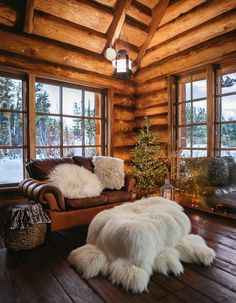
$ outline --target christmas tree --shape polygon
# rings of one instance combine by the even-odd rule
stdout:
[[[145,118],[145,122],[143,127],[139,132],[136,139],[136,145],[134,149],[132,149],[133,158],[132,162],[133,172],[138,178],[137,189],[138,194],[150,194],[156,192],[163,183],[166,175],[168,175],[168,170],[167,159],[162,158],[161,156],[160,137],[158,133],[150,130],[151,123],[149,118]]]

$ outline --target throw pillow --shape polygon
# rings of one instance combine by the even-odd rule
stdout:
[[[208,177],[211,183],[211,185],[215,186],[219,186],[226,185],[229,183],[229,169],[227,160],[220,158],[210,158],[209,161],[208,173]]]
[[[75,164],[59,164],[50,172],[49,176],[48,181],[52,182],[52,184],[59,188],[64,196],[71,199],[76,198],[88,198],[98,196],[100,195],[103,189],[102,184],[97,176],[82,166],[81,167]]]
[[[118,190],[122,188],[124,185],[125,172],[124,171],[124,161],[121,159],[115,158],[113,157],[95,156],[92,161],[94,165],[94,171],[102,183],[105,189],[114,189]]]

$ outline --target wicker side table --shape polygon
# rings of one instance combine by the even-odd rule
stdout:
[[[8,214],[6,224],[5,223],[4,241],[7,248],[13,250],[17,251],[22,250],[32,249],[44,243],[47,227],[47,223],[50,223],[50,220],[48,216],[43,210],[39,203],[31,203],[29,204],[19,205],[13,206],[8,208]]]

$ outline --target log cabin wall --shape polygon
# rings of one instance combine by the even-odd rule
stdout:
[[[211,1],[176,1],[170,4],[165,13],[158,28],[152,38],[147,48],[146,52],[139,62],[139,69],[136,73],[134,79],[136,83],[136,90],[135,97],[136,101],[135,112],[135,120],[136,130],[139,129],[145,117],[150,117],[153,125],[153,129],[159,131],[162,138],[162,144],[163,156],[167,156],[171,141],[171,121],[170,102],[172,102],[172,87],[171,75],[177,75],[183,72],[194,70],[201,67],[205,67],[209,64],[222,62],[231,58],[236,58],[236,0],[221,1],[213,0]]]
[[[144,117],[150,118],[152,126],[151,125],[151,130],[159,132],[161,141],[162,156],[167,158],[168,148],[168,83],[167,76],[165,76],[160,78],[154,79],[150,81],[142,83],[137,83],[136,90],[135,120],[135,125],[136,131],[141,127],[144,121]]]
[[[134,82],[117,80],[112,77],[113,69],[111,62],[104,58],[103,51],[109,38],[105,35],[112,23],[112,5],[115,6],[115,1],[108,1],[111,8],[97,4],[92,1],[82,1],[78,5],[78,1],[37,1],[0,1],[0,66],[25,72],[25,73],[47,78],[53,78],[82,85],[102,88],[108,90],[109,116],[110,124],[115,125],[111,129],[110,135],[112,139],[111,154],[119,156],[125,160],[130,160],[121,152],[134,144],[134,136],[133,129],[135,100],[133,99],[134,91]],[[90,18],[94,13],[98,18]],[[23,7],[19,7],[22,2]]]
[[[104,58],[103,51],[107,42],[107,38],[105,34],[112,22],[112,8],[106,7],[92,1],[81,1],[78,6],[78,1],[23,1],[16,1],[0,1],[0,68],[9,71],[18,71],[30,75],[31,78],[37,76],[44,78],[66,81],[80,85],[103,89],[107,91],[109,107],[109,116],[110,124],[115,126],[111,128],[110,137],[112,139],[111,154],[119,156],[126,161],[130,160],[121,152],[127,150],[134,142],[134,137],[132,119],[134,122],[134,82],[117,80],[112,77],[113,69],[111,62]],[[1,188],[0,193],[0,220],[1,224],[6,206],[18,203],[24,203],[25,199],[20,196],[16,188]],[[98,19],[96,24],[92,17],[95,13]],[[108,1],[110,5],[114,5],[116,1]]]
[[[219,62],[226,56],[235,56],[236,48],[236,0],[223,0],[126,0],[122,1],[114,0],[66,0],[62,1],[52,0],[25,0],[7,1],[1,0],[0,5],[0,66],[17,69],[31,74],[107,89],[109,98],[111,154],[125,160],[128,168],[131,158],[130,149],[135,145],[135,133],[141,126],[144,116],[150,117],[153,125],[152,129],[161,132],[163,156],[167,155],[170,138],[168,129],[170,117],[169,113],[170,87],[169,76],[197,67]],[[116,41],[115,46],[122,47],[124,33],[127,38],[130,57],[134,62],[137,69],[133,81],[122,81],[112,78],[113,69],[111,63],[104,58],[103,52],[106,47]]]
[[[113,103],[114,113],[113,128],[112,132],[114,137],[112,141],[113,151],[113,156],[123,159],[125,162],[127,171],[129,171],[131,163],[132,155],[130,151],[133,146],[134,146],[135,142],[135,131],[134,133],[135,125],[135,118],[134,114],[135,106],[135,100],[133,95],[125,95],[116,93],[114,96]]]

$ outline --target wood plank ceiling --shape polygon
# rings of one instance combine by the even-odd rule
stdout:
[[[103,56],[104,50],[108,45],[113,45],[117,49],[128,46],[129,53],[137,68],[145,68],[157,62],[222,34],[236,29],[236,0],[230,0],[225,1],[219,0],[138,0],[14,0],[0,2],[0,24],[18,29],[21,23],[22,31],[32,36],[54,44],[51,50],[57,54],[64,47],[71,50],[70,55],[66,56],[66,51],[64,52],[66,59],[77,67],[83,69],[83,64],[79,61],[87,58],[94,63],[98,62],[98,72],[108,75],[112,75],[112,69]],[[5,41],[1,49],[7,52],[10,46]],[[37,44],[42,54],[44,46],[43,42]],[[91,65],[87,62],[85,66],[86,71],[90,69]],[[28,43],[27,37],[22,39],[21,44]],[[219,23],[217,18],[221,15],[225,16]],[[60,56],[53,61],[61,60]],[[17,39],[13,34],[12,39]]]

